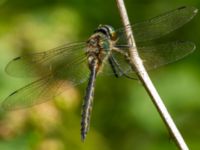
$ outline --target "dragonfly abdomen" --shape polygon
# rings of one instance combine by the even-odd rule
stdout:
[[[86,91],[86,95],[85,95],[83,104],[82,108],[82,112],[81,129],[81,137],[82,141],[84,141],[88,131],[89,131],[90,120],[92,109],[93,100],[94,96],[94,90],[96,77],[97,71],[97,64],[98,60],[94,58],[91,60],[90,67],[91,72],[90,75],[88,85]]]

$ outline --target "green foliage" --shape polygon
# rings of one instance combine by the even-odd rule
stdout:
[[[80,116],[82,101],[86,84],[73,88],[65,92],[55,100],[27,109],[0,113],[0,149],[7,150],[15,150],[16,148],[22,150],[41,150],[45,149],[52,150],[114,150],[128,150],[132,149],[143,150],[161,150],[176,149],[174,144],[163,123],[151,101],[141,84],[137,81],[122,78],[118,79],[110,77],[99,77],[97,81],[92,118],[91,123],[91,127],[85,143],[82,143],[80,139]],[[19,0],[15,1],[1,0],[0,5],[0,97],[1,102],[10,93],[26,84],[31,79],[25,79],[13,78],[5,74],[4,68],[8,61],[22,53],[29,52],[43,51],[71,41],[83,41],[87,39],[96,27],[100,24],[109,24],[117,28],[122,27],[120,18],[115,1],[89,0],[91,1],[67,0],[41,0]],[[196,51],[186,58],[178,62],[151,72],[149,72],[160,94],[173,117],[183,136],[191,149],[198,150],[200,146],[199,140],[200,138],[200,121],[199,117],[200,109],[200,72],[199,68],[200,52],[200,43],[199,16],[197,15],[190,23],[172,34],[167,36],[167,39],[173,40],[177,39],[194,41],[197,46]],[[125,2],[132,22],[142,21],[167,11],[183,5],[192,5],[198,8],[200,6],[198,0],[188,1],[167,1],[127,0]]]

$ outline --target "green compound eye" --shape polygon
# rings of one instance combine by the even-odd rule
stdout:
[[[112,26],[108,25],[105,25],[105,27],[109,30],[109,34],[111,38],[111,40],[116,40],[117,38],[117,34],[115,30]]]
[[[100,24],[97,29],[96,31],[95,29],[95,32],[99,32],[99,31],[107,35],[107,37],[108,35],[111,40],[116,40],[117,38],[117,34],[115,30],[112,26],[108,25],[104,25]]]

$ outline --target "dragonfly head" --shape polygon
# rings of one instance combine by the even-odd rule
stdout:
[[[98,28],[93,32],[96,33],[101,32],[102,33],[108,37],[110,39],[114,41],[117,39],[117,34],[115,30],[112,26],[108,25],[99,25]]]

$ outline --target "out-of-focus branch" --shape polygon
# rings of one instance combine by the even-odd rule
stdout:
[[[134,37],[131,28],[126,28],[126,27],[130,25],[126,9],[123,0],[116,0],[116,1],[120,14],[123,24],[124,25],[128,44],[132,46],[129,48],[130,60],[130,64],[133,70],[136,71],[137,75],[148,93],[151,98],[151,99],[164,122],[171,135],[177,146],[180,150],[188,150],[188,148],[184,140],[176,126],[173,120],[165,106],[163,102],[153,84],[147,72],[144,67],[143,63],[139,56],[136,45]]]

